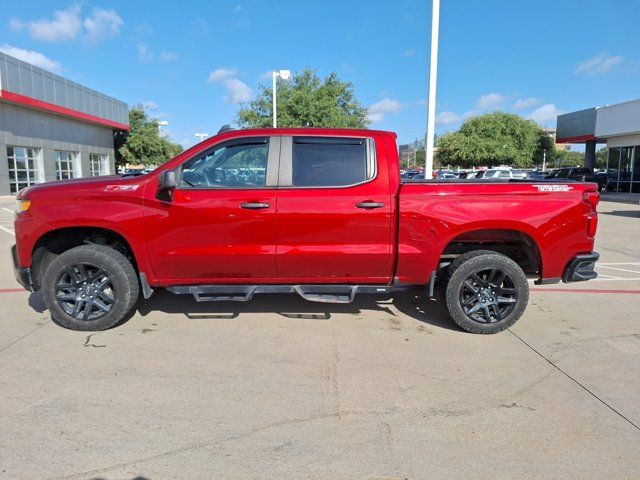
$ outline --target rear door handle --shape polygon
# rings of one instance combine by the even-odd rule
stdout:
[[[270,204],[269,203],[257,202],[248,202],[240,204],[241,208],[246,209],[256,210],[269,208]]]
[[[382,202],[364,201],[366,202],[362,202],[356,203],[356,207],[358,208],[365,209],[373,209],[380,208],[384,207],[384,203]]]

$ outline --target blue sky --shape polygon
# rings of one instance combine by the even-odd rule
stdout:
[[[187,146],[196,142],[195,132],[215,133],[222,124],[232,122],[239,102],[250,98],[273,69],[299,70],[310,66],[323,76],[333,71],[354,84],[357,96],[370,109],[371,127],[397,131],[402,143],[425,135],[431,1],[427,0],[361,1],[313,1],[255,0],[182,2],[178,4],[140,1],[112,2],[107,0],[18,2],[1,0],[0,50],[40,65],[131,104],[145,103],[152,115],[169,122],[167,129],[172,139]],[[531,1],[485,0],[441,0],[440,49],[436,132],[454,131],[465,118],[484,111],[507,110],[554,128],[556,113],[640,98],[640,0],[541,0]]]

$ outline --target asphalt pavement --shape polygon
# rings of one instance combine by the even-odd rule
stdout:
[[[0,479],[220,479],[224,478],[419,479],[625,479],[640,477],[640,205],[602,202],[596,248],[601,254],[598,280],[580,284],[534,287],[526,314],[512,329],[493,336],[467,334],[456,327],[438,303],[417,290],[388,298],[361,296],[348,306],[308,303],[293,295],[258,295],[249,303],[197,303],[190,298],[158,292],[126,324],[109,331],[91,334],[62,329],[51,322],[40,296],[23,292],[13,278],[8,250],[13,241],[12,198],[0,198],[0,422]]]

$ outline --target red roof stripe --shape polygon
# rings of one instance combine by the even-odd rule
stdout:
[[[129,124],[124,124],[71,109],[8,91],[4,90],[0,90],[0,100],[4,100],[11,103],[22,105],[40,110],[73,118],[78,120],[110,127],[121,130],[130,130]]]

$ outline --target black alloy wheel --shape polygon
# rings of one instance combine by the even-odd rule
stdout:
[[[481,334],[491,334],[500,332],[512,326],[523,314],[527,306],[529,295],[529,287],[526,276],[520,266],[512,259],[498,252],[486,250],[474,250],[461,255],[453,260],[443,275],[444,296],[446,307],[453,320],[466,331]]]
[[[474,321],[481,323],[495,323],[507,317],[514,309],[518,299],[518,292],[514,281],[506,272],[498,268],[489,268],[475,271],[465,279],[460,290],[460,304],[465,314]]]
[[[59,276],[56,285],[56,299],[61,308],[69,315],[78,320],[87,321],[96,320],[107,314],[113,306],[116,294],[111,277],[100,267],[87,263],[78,263],[66,267]]]

